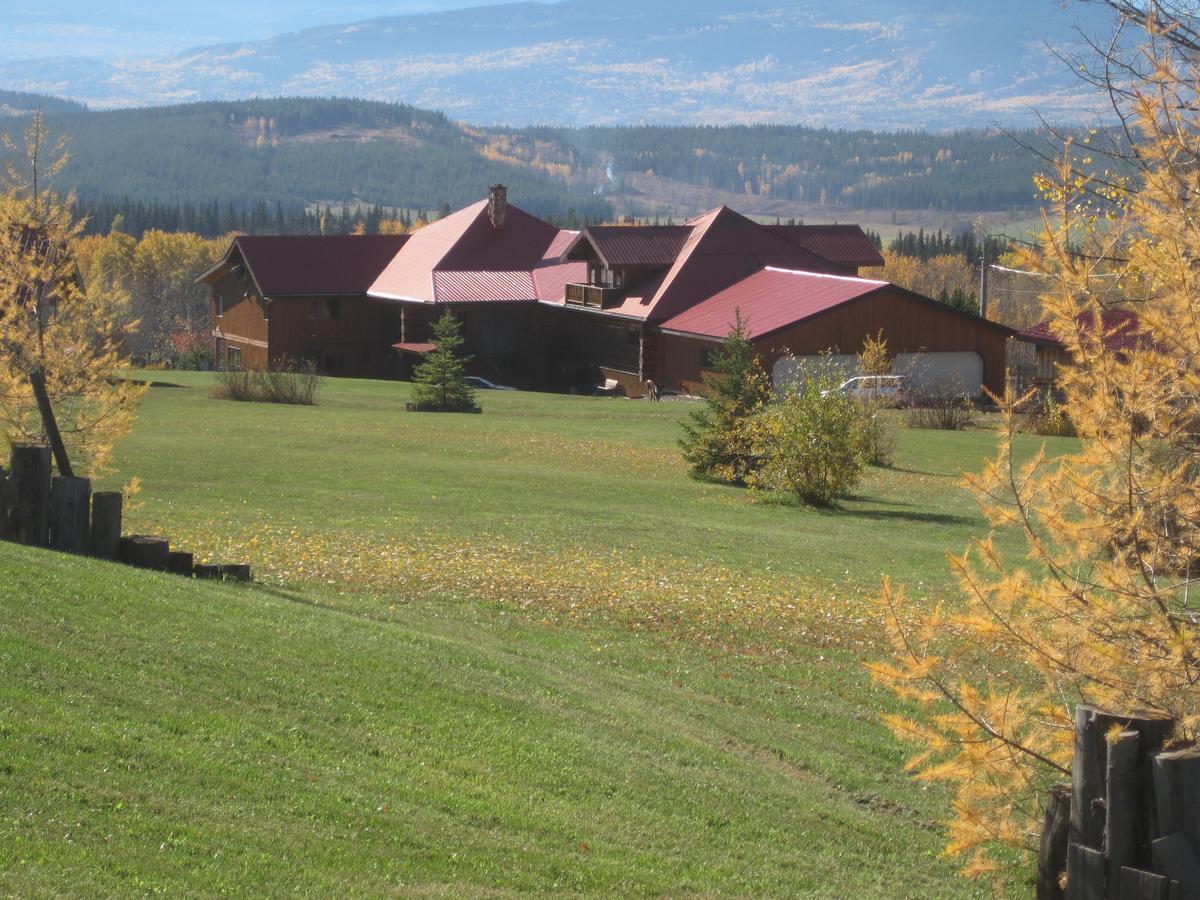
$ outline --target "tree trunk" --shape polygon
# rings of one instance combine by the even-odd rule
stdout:
[[[35,396],[45,432],[60,475],[69,478],[73,477],[73,471],[55,418],[46,386],[44,372],[40,367],[29,372],[29,380]]]

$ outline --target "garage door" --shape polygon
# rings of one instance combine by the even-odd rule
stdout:
[[[855,372],[857,365],[857,357],[851,354],[820,356],[785,356],[776,361],[772,370],[772,380],[774,389],[777,394],[782,394],[790,387],[801,383],[805,378],[820,374],[824,370],[824,366],[829,365],[842,379],[851,377]]]
[[[920,389],[940,384],[951,384],[962,389],[966,393],[973,396],[981,393],[983,384],[983,361],[981,356],[972,350],[915,354],[898,354],[893,367],[895,372],[908,376],[910,384]]]
[[[983,359],[975,351],[949,351],[916,354],[904,353],[896,355],[893,368],[896,373],[906,375],[915,388],[924,388],[945,382],[961,385],[962,390],[971,395],[981,394],[983,382]],[[856,374],[857,356],[850,354],[828,356],[786,356],[779,359],[773,367],[772,376],[776,393],[781,393],[790,386],[803,381],[805,377],[821,371],[824,364],[833,365],[844,379]]]

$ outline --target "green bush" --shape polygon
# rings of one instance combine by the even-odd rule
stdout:
[[[899,438],[899,430],[893,418],[884,411],[886,404],[877,400],[871,400],[859,403],[862,416],[866,459],[871,465],[887,467],[892,465]]]
[[[908,390],[905,403],[908,423],[911,428],[943,430],[962,430],[974,423],[977,410],[972,399],[965,391],[960,380],[952,377],[939,379]]]
[[[753,488],[789,494],[804,503],[817,506],[830,506],[835,499],[848,493],[858,482],[866,465],[868,445],[867,426],[868,419],[860,402],[838,390],[839,379],[831,372],[823,372],[806,378],[754,419],[754,443],[759,466],[748,479]]]
[[[1036,435],[1074,437],[1077,433],[1073,423],[1067,414],[1066,408],[1055,396],[1052,390],[1046,389],[1030,399],[1026,413],[1026,429]]]

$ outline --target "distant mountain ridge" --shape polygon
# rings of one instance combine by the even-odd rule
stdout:
[[[1019,145],[1038,141],[1035,132],[1002,133],[972,130],[939,133],[852,131],[789,126],[484,127],[459,123],[442,114],[405,105],[339,98],[289,98],[198,103],[93,112],[69,103],[51,112],[52,99],[0,93],[0,102],[45,109],[51,133],[68,133],[71,162],[57,179],[60,189],[74,189],[102,228],[120,211],[132,228],[186,228],[218,234],[251,211],[254,231],[276,228],[280,217],[321,206],[404,209],[416,216],[461,207],[480,198],[490,183],[508,184],[512,201],[528,211],[570,225],[630,216],[653,221],[679,221],[723,204],[757,217],[871,223],[877,226],[961,230],[985,213],[994,221],[1026,218],[1035,204],[1031,179],[1041,163]],[[0,132],[17,139],[28,118],[0,116]]]
[[[791,123],[838,127],[942,129],[993,124],[1032,125],[1036,112],[1052,120],[1077,122],[1096,110],[1096,98],[1045,45],[1070,53],[1080,44],[1075,25],[1094,35],[1106,31],[1106,19],[1100,7],[1078,3],[1065,9],[1051,0],[1011,0],[1003,4],[973,0],[863,0],[853,6],[820,0],[801,5],[762,0],[565,1],[553,4],[522,3],[386,18],[313,28],[259,41],[198,47],[174,56],[145,60],[38,59],[0,65],[0,86],[68,96],[101,108],[276,95],[352,96],[413,104],[481,125]]]

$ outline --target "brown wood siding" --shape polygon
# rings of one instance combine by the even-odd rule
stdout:
[[[323,373],[341,376],[387,378],[397,374],[398,366],[397,353],[390,348],[401,339],[401,310],[398,303],[355,296],[337,297],[295,297],[275,298],[270,305],[270,363],[278,364],[288,360],[313,362]]]
[[[267,365],[268,325],[263,304],[253,291],[246,297],[246,282],[228,275],[212,286],[212,304],[214,339],[214,357],[218,367],[224,367],[227,360],[226,351],[229,346],[241,350],[241,367],[248,369],[264,369]]]
[[[1005,380],[1007,334],[942,305],[923,301],[897,289],[887,289],[846,304],[753,342],[766,371],[770,373],[776,361],[784,355],[813,355],[828,351],[850,355],[861,350],[865,339],[882,329],[891,353],[974,351],[982,357],[984,385],[996,394],[1003,394]],[[669,335],[663,335],[663,386],[672,389],[693,389],[700,384],[705,353],[718,345],[712,341]]]

